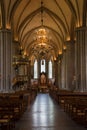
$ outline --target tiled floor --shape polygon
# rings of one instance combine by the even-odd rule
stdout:
[[[72,120],[70,118],[57,104],[58,103],[56,103],[50,98],[49,94],[38,94],[35,101],[34,102],[31,107],[27,109],[27,110],[22,117],[16,124],[15,130],[87,130],[87,128],[81,127],[83,126],[78,125]]]

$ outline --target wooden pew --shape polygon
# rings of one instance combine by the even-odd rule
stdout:
[[[66,111],[70,117],[78,123],[83,124],[81,125],[87,126],[87,94],[85,91],[84,93],[80,92],[74,92],[63,90],[58,90],[55,94],[55,96],[53,91],[52,90],[50,95],[55,99],[53,100],[57,100],[55,101],[60,105],[63,110],[64,108],[65,113]],[[56,98],[55,97],[56,94]]]
[[[33,102],[37,94],[36,91],[32,90],[33,91],[21,91],[13,93],[0,93],[0,123],[1,127],[4,127],[4,125],[6,129],[9,130],[15,127],[15,121],[17,121],[22,115],[26,110],[29,105]]]

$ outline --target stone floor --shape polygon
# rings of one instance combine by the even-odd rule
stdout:
[[[27,109],[27,110],[22,117],[16,124],[15,130],[87,130],[87,128],[84,128],[84,127],[77,124],[72,120],[70,118],[60,107],[60,106],[56,105],[58,104],[54,102],[49,95],[50,94],[38,94],[35,101],[34,102],[31,106],[31,107]]]

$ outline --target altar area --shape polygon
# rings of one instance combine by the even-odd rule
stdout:
[[[44,72],[40,74],[40,81],[39,88],[39,92],[48,92],[47,80],[46,75]]]

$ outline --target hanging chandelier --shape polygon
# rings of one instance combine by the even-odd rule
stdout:
[[[41,28],[39,28],[36,32],[36,36],[35,40],[37,41],[38,45],[44,45],[42,46],[47,45],[45,44],[49,42],[48,32],[47,28],[46,30],[43,24],[43,2],[41,0]]]
[[[36,39],[38,43],[39,44],[41,44],[46,45],[44,44],[49,42],[49,40],[46,29],[45,28],[41,28],[37,31],[37,35]]]

